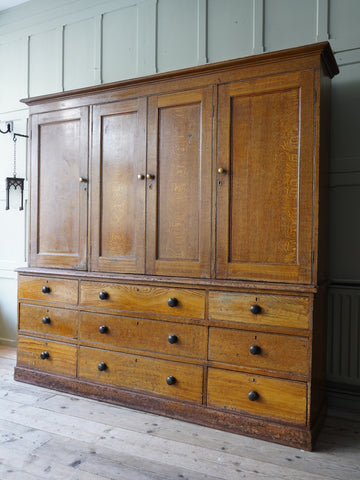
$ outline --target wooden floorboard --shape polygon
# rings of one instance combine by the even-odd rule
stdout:
[[[229,480],[248,479],[305,480],[360,479],[360,418],[340,414],[328,416],[314,452],[308,452],[167,418],[57,392],[14,381],[15,351],[12,347],[0,346],[0,480],[173,480]]]

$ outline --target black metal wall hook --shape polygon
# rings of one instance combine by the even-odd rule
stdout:
[[[2,131],[0,128],[0,133],[4,134],[11,133],[11,125],[9,122],[7,125],[7,129],[6,131]]]
[[[28,137],[30,136],[26,135],[17,133],[14,133],[13,136],[13,140],[16,141],[16,137],[30,138]],[[1,132],[4,133],[6,132]]]

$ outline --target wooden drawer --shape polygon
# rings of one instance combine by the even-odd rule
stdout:
[[[209,319],[251,324],[307,329],[309,326],[310,302],[308,297],[276,294],[255,294],[228,292],[218,292],[214,291],[209,293]],[[255,314],[250,311],[250,308],[255,305],[260,306],[260,313]]]
[[[296,423],[302,424],[306,424],[306,407],[307,387],[305,383],[291,381],[262,376],[255,376],[242,373],[212,368],[208,369],[208,389],[207,400],[208,406],[243,412],[257,416],[270,417]],[[256,400],[251,401],[249,398],[249,392],[255,392],[259,395]]]
[[[155,321],[108,315],[104,315],[82,312],[80,318],[79,337],[81,341],[96,342],[151,352],[158,352],[171,355],[202,359],[206,358],[206,352],[207,328],[199,326],[187,325],[176,323]]]
[[[49,335],[53,335],[67,337],[73,339],[77,337],[78,321],[78,312],[76,311],[50,307],[20,304],[19,317],[19,330],[21,331],[34,332]]]
[[[19,336],[18,338],[17,355],[17,365],[52,372],[74,377],[76,376],[76,370],[77,350],[76,346],[58,342],[37,339],[29,337]],[[41,354],[46,352],[49,354],[48,358],[41,359]]]
[[[204,318],[205,304],[205,292],[200,290],[193,290],[177,288],[155,287],[93,282],[83,281],[80,287],[80,302],[82,306],[93,307],[109,308],[132,312],[147,313],[163,315],[178,316],[193,318]],[[177,300],[177,305],[173,307],[168,306],[168,301],[172,298]],[[102,300],[99,297],[100,292],[106,292],[107,298]]]
[[[300,337],[285,335],[271,334],[238,330],[217,328],[210,328],[209,333],[209,360],[255,368],[259,368],[304,375],[308,374],[308,339]]]
[[[18,297],[22,299],[28,299],[39,300],[51,303],[63,303],[75,305],[78,303],[78,281],[76,280],[61,279],[49,277],[41,277],[19,276],[18,287]],[[50,289],[45,294],[42,287],[46,287],[44,290]]]
[[[103,383],[114,385],[146,392],[168,396],[175,398],[201,403],[202,401],[203,367],[173,362],[114,352],[84,347],[80,347],[79,358],[79,378],[88,379]],[[168,377],[174,377],[176,380],[174,384],[168,385],[167,381]],[[106,368],[100,372],[98,366],[105,364]]]

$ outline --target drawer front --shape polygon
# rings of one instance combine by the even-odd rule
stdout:
[[[54,335],[66,337],[73,339],[77,337],[78,319],[78,312],[59,308],[48,307],[20,304],[19,325],[19,330],[21,331],[34,332],[49,335]]]
[[[45,278],[39,277],[19,276],[18,287],[18,297],[22,299],[30,299],[58,303],[65,303],[75,305],[78,303],[78,280],[66,280],[49,277]]]
[[[28,337],[19,336],[17,350],[17,364],[22,366],[60,374],[73,377],[76,377],[76,368],[77,350],[76,346],[58,342],[36,339]],[[47,351],[48,356],[45,355]],[[41,358],[42,356],[46,358]]]
[[[80,302],[83,306],[92,307],[111,308],[130,312],[147,313],[194,318],[204,318],[205,304],[205,292],[201,291],[176,288],[153,287],[94,282],[85,282],[81,282],[80,293]],[[168,303],[169,299],[174,299],[175,306],[171,307]],[[99,296],[100,292],[105,292],[105,298],[100,300]]]
[[[259,368],[305,375],[308,373],[308,340],[305,338],[286,335],[271,334],[238,330],[217,328],[210,328],[209,333],[209,360],[255,368]]]
[[[203,367],[190,365],[126,354],[84,347],[80,347],[79,358],[79,377],[131,389],[202,403]],[[175,382],[169,385],[166,380],[170,377],[174,377]],[[99,366],[104,369],[99,371]]]
[[[305,383],[291,381],[261,376],[255,376],[242,373],[217,369],[213,368],[209,368],[208,375],[208,389],[207,402],[209,407],[216,407],[248,413],[248,414],[258,416],[270,417],[300,424],[306,424],[306,404],[307,388]],[[250,400],[251,392],[253,400]],[[255,394],[259,397],[254,399]]]
[[[87,313],[83,312],[80,317],[79,337],[81,341],[96,342],[152,352],[157,352],[171,355],[202,359],[206,358],[206,349],[207,331],[205,327],[181,324],[177,323],[138,319],[134,318]]]
[[[209,319],[243,323],[306,329],[309,327],[310,301],[308,297],[287,295],[255,294],[227,292],[209,292]],[[251,307],[256,305],[259,306],[252,309],[254,312],[259,311],[259,313],[252,313]]]

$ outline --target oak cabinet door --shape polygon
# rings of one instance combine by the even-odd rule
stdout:
[[[218,278],[226,278],[311,283],[312,244],[313,230],[313,184],[315,151],[314,146],[314,73],[309,70],[219,86],[219,118],[217,180],[217,258],[216,274]]]
[[[88,107],[83,107],[54,112],[32,115],[31,192],[30,266],[87,269],[87,198],[88,154]]]
[[[148,165],[147,196],[147,253],[146,267],[147,273],[173,276],[210,277],[211,219],[211,167],[212,133],[213,89],[208,88],[149,97]]]
[[[93,106],[92,186],[91,203],[91,270],[125,273],[144,273],[145,245],[145,235],[146,137],[146,98]]]

